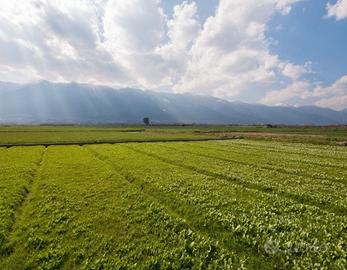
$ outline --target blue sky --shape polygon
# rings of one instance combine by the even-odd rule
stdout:
[[[294,106],[315,105],[339,110],[347,107],[347,0],[148,0],[15,0],[0,2],[0,81],[24,83],[40,80],[59,82],[73,82],[106,85],[116,88],[131,87],[150,90],[213,96],[233,101]]]
[[[331,84],[339,78],[347,73],[347,20],[342,20],[338,21],[331,19],[325,18],[327,1],[325,0],[309,0],[295,4],[290,14],[283,16],[277,15],[272,18],[269,25],[270,30],[268,35],[278,41],[278,45],[271,46],[271,49],[283,59],[287,59],[297,64],[301,64],[307,61],[312,61],[312,68],[315,73],[313,77],[327,84]],[[278,25],[281,25],[281,30],[275,30]]]
[[[218,0],[197,0],[195,1],[198,7],[199,18],[201,23],[203,23],[206,19],[208,17],[213,15],[215,11],[218,6],[219,2]],[[180,0],[164,0],[166,1],[162,1],[164,10],[168,16],[172,16],[172,12],[174,7],[180,4],[184,1]]]

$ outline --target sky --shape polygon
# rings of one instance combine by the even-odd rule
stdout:
[[[0,0],[0,81],[27,83],[42,80],[57,82],[72,82],[105,85],[117,88],[129,87],[157,91],[209,95],[229,100],[270,105],[280,105],[297,106],[312,105],[340,110],[347,108],[347,0],[188,0]]]

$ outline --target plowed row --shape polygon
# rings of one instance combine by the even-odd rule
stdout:
[[[0,149],[0,269],[236,269],[346,269],[347,231],[347,151],[337,147],[235,140],[231,141],[132,144],[112,145],[30,147]]]

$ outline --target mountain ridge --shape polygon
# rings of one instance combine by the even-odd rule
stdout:
[[[141,123],[144,117],[149,117],[153,123],[171,124],[176,123],[189,124],[193,123],[200,124],[262,124],[266,123],[277,124],[299,125],[310,124],[318,125],[347,124],[347,109],[340,111],[312,106],[296,107],[267,106],[262,104],[250,104],[239,102],[230,102],[219,98],[186,94],[175,94],[140,90],[131,88],[115,89],[110,87],[73,83],[53,83],[46,81],[23,85],[0,82],[0,123],[28,124],[55,123],[95,124],[100,123]]]

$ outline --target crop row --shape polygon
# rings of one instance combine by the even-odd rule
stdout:
[[[335,166],[334,167],[303,162],[300,160],[291,160],[287,158],[285,154],[281,154],[273,155],[269,154],[264,151],[260,152],[245,151],[241,149],[237,149],[225,145],[221,146],[213,143],[201,143],[186,143],[183,145],[179,143],[167,145],[170,148],[180,147],[179,149],[189,152],[190,150],[194,154],[240,164],[246,166],[256,167],[264,170],[277,172],[277,173],[304,177],[317,180],[322,180],[321,182],[331,183],[333,181],[342,183],[347,181],[347,174],[345,171],[347,168]],[[318,170],[316,167],[320,166]]]
[[[317,205],[333,212],[345,214],[347,212],[346,205],[346,188],[343,183],[312,179],[307,177],[291,175],[272,170],[261,168],[255,163],[247,165],[229,161],[225,157],[222,161],[218,155],[212,156],[206,156],[207,150],[183,144],[148,144],[144,151],[159,158],[160,158],[184,167],[188,167],[194,170],[207,174],[237,182],[244,186],[268,192],[275,192],[284,196],[294,198],[300,202]],[[143,148],[136,146],[142,152]]]
[[[189,144],[206,149],[212,149],[224,154],[224,155],[228,154],[232,157],[236,158],[240,161],[250,163],[256,163],[261,166],[271,169],[268,165],[272,166],[272,169],[276,169],[285,172],[323,179],[330,179],[336,181],[347,181],[347,161],[340,161],[332,160],[328,157],[320,158],[298,154],[290,155],[286,153],[268,151],[264,149],[263,150],[248,148],[233,142],[224,143],[220,142],[210,142],[208,143],[195,143]]]
[[[292,165],[287,161],[285,156],[280,155],[273,157],[268,157],[265,152],[249,153],[234,152],[233,150],[226,149],[222,149],[209,142],[205,143],[180,143],[162,144],[163,147],[168,148],[171,155],[171,150],[186,153],[190,157],[200,157],[207,162],[212,159],[221,161],[222,166],[228,165],[232,165],[230,172],[238,169],[237,173],[241,177],[246,170],[248,175],[255,174],[260,177],[258,179],[268,178],[270,183],[275,182],[281,190],[285,190],[287,187],[295,189],[299,186],[301,190],[309,194],[314,194],[318,196],[327,195],[332,197],[326,202],[336,202],[341,201],[340,205],[343,206],[347,204],[346,197],[347,191],[346,182],[347,178],[343,177],[346,173],[343,168],[334,168],[334,170],[327,169],[323,167],[309,166],[306,164],[302,164],[298,161]],[[223,170],[218,171],[223,173]]]
[[[301,268],[305,269],[328,268],[344,269],[346,265],[346,217],[327,212],[315,207],[298,203],[290,199],[284,199],[279,196],[244,187],[226,179],[207,175],[159,158],[163,155],[167,158],[176,159],[174,151],[165,154],[166,148],[159,146],[130,144],[119,146],[87,146],[99,158],[107,162],[123,175],[147,194],[154,197],[170,211],[174,211],[187,221],[193,229],[208,235],[236,254],[246,256],[246,266],[253,268]],[[208,163],[201,163],[193,157],[187,157],[181,160],[186,163],[192,162],[198,166],[210,167]],[[178,151],[177,155],[184,156]]]
[[[243,140],[239,140],[232,143],[238,144],[246,148],[245,149],[249,148],[261,150],[266,150],[272,152],[279,152],[289,154],[289,155],[294,154],[300,154],[304,156],[309,156],[319,158],[329,158],[329,159],[345,161],[347,160],[347,154],[346,150],[342,147],[337,146],[319,145],[312,145],[301,143],[294,143],[272,142],[266,142],[250,140],[245,141]]]
[[[16,216],[16,212],[29,191],[31,183],[37,171],[43,152],[44,147],[16,148],[4,149],[5,148],[0,149],[0,256],[4,252],[3,247],[15,221]]]
[[[169,212],[158,203],[156,199],[149,196],[116,172],[112,167],[96,158],[87,150],[76,146],[69,147],[48,147],[40,173],[33,183],[32,189],[28,197],[28,203],[24,205],[7,245],[8,255],[0,261],[0,269],[217,269],[228,269],[234,267],[242,267],[243,262],[242,257],[237,257],[207,236],[194,232],[186,222],[178,216]]]

